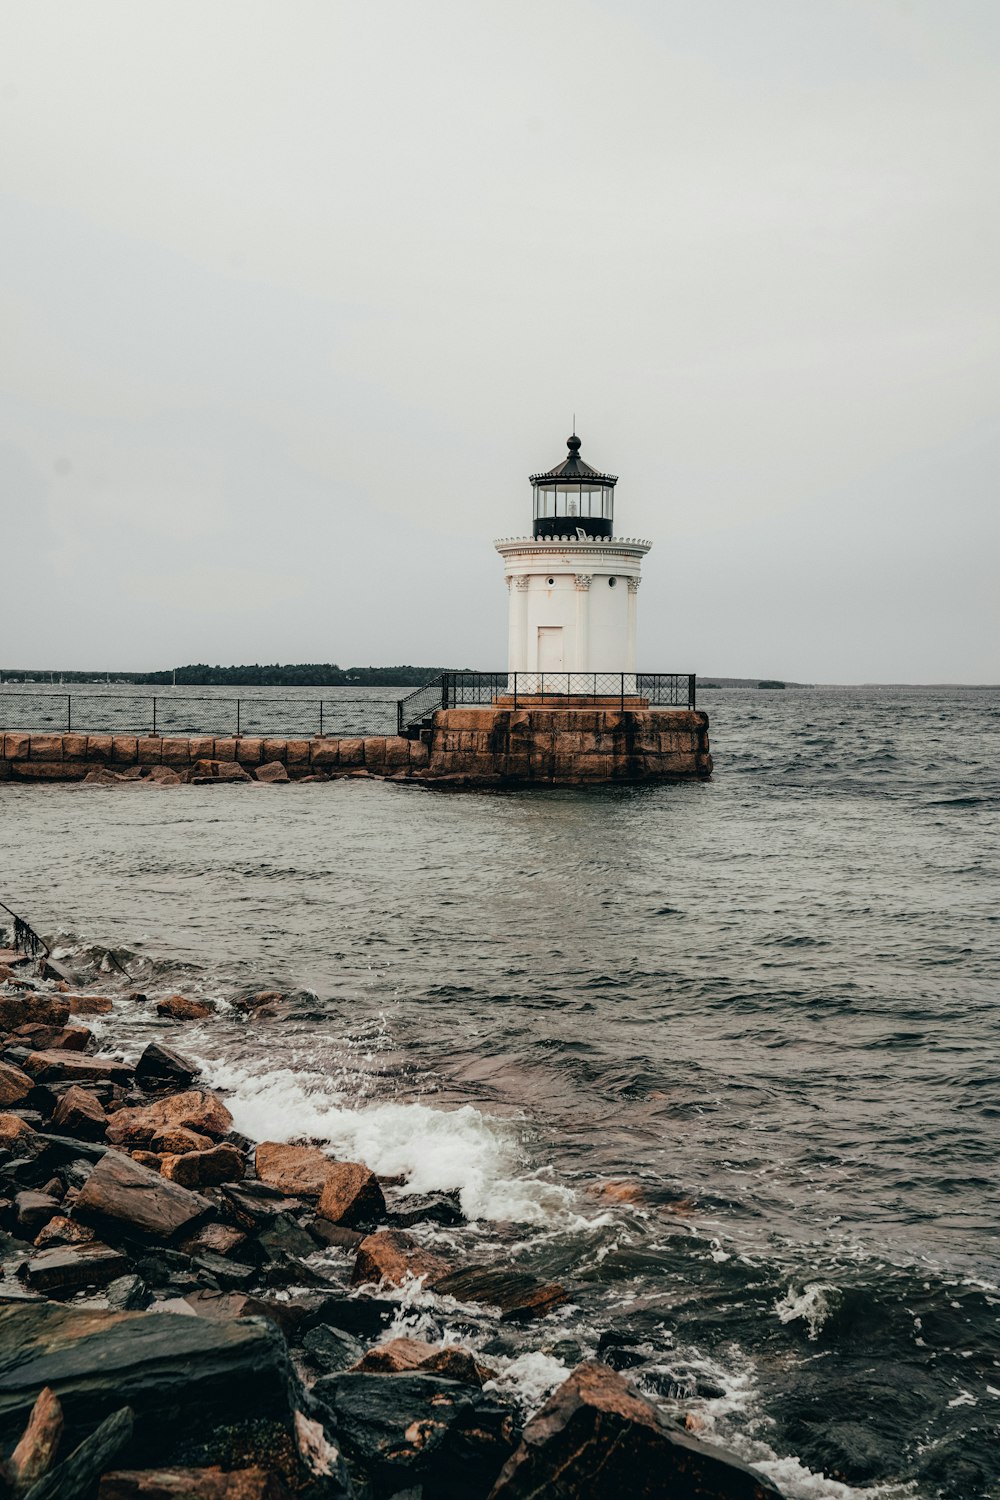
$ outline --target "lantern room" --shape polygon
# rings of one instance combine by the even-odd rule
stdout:
[[[570,537],[607,538],[613,535],[614,489],[618,476],[600,473],[580,458],[581,440],[575,433],[567,441],[568,456],[552,470],[530,476],[533,492],[533,534],[535,538]]]

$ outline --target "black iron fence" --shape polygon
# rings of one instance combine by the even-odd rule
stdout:
[[[63,733],[67,732],[124,734],[307,737],[323,736],[348,737],[396,733],[397,719],[396,698],[322,698],[244,697],[107,694],[63,694],[4,690],[0,693],[0,730]]]
[[[497,704],[515,707],[537,705],[541,698],[551,703],[577,701],[625,706],[638,697],[654,708],[694,708],[696,704],[696,674],[674,673],[540,672],[490,672],[450,671],[398,701],[398,733],[415,726],[439,708]]]

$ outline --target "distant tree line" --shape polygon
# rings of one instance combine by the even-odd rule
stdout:
[[[212,666],[203,663],[152,672],[55,671],[51,670],[3,669],[0,673],[0,680],[8,682],[21,681],[79,683],[103,682],[158,685],[196,686],[211,685],[238,686],[314,686],[318,687],[365,686],[421,686],[437,677],[446,668],[403,665],[388,667],[342,667],[332,663],[260,664],[233,666]]]

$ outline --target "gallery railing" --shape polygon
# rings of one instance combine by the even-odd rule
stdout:
[[[348,737],[394,734],[397,722],[396,698],[286,698],[275,696],[245,697],[106,694],[69,694],[4,690],[0,691],[0,730],[54,733],[173,735],[201,736]]]
[[[543,698],[548,704],[597,703],[627,707],[630,700],[639,698],[653,708],[696,707],[696,674],[678,673],[538,672],[492,672],[450,671],[398,701],[398,730],[401,734],[428,718],[436,709],[484,705],[519,707],[539,704]]]

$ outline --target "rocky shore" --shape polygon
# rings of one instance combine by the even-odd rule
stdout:
[[[695,1435],[683,1413],[667,1416],[607,1362],[582,1361],[529,1419],[497,1382],[489,1351],[504,1348],[504,1327],[537,1323],[573,1297],[573,1288],[493,1264],[451,1262],[420,1231],[463,1221],[454,1195],[402,1193],[405,1183],[377,1177],[363,1162],[335,1160],[311,1142],[251,1141],[236,1131],[224,1097],[200,1085],[197,1066],[172,1047],[153,1041],[132,1064],[98,1050],[87,1019],[146,999],[84,985],[49,960],[37,967],[13,952],[0,957],[0,1497],[22,1500],[279,1500],[292,1495],[309,1500],[526,1500],[530,1497],[607,1500],[628,1494],[687,1500],[781,1500],[769,1481]],[[408,1336],[400,1315],[414,1298],[449,1311],[449,1333],[433,1339]],[[156,1004],[178,1026],[210,1016],[211,1002],[178,994]],[[241,1001],[255,1016],[272,1014],[281,997],[261,994]]]

